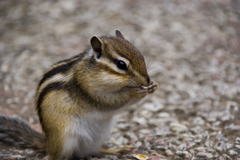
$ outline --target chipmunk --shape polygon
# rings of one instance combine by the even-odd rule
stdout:
[[[101,153],[109,152],[101,148],[105,140],[109,137],[110,131],[113,125],[113,119],[114,115],[127,108],[129,104],[142,98],[149,93],[153,93],[157,88],[158,84],[150,80],[146,67],[143,55],[130,42],[126,40],[121,32],[116,29],[116,36],[100,36],[102,37],[93,36],[90,41],[90,46],[82,53],[69,59],[63,60],[50,67],[41,80],[38,87],[36,95],[36,108],[44,134],[38,132],[33,129],[24,121],[0,115],[0,142],[20,148],[30,148],[42,153],[48,154],[51,160],[62,160],[74,158],[81,158]]]

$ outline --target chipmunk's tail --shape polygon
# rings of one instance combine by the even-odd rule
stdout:
[[[3,115],[0,115],[0,143],[10,146],[12,146],[23,149],[32,149],[39,153],[44,154],[46,154],[46,138],[43,133],[38,132],[32,128],[25,122],[21,120],[14,118],[7,117]]]

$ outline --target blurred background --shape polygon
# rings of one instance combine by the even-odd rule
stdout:
[[[133,155],[140,154],[148,155],[149,159],[187,159],[194,158],[199,159],[203,158],[210,159],[233,159],[240,158],[240,46],[240,0],[216,0],[212,1],[206,0],[124,0],[116,1],[112,0],[90,1],[80,0],[57,0],[53,1],[33,0],[0,0],[0,114],[19,117],[31,123],[33,127],[40,130],[34,106],[35,91],[38,83],[46,69],[59,60],[70,57],[82,52],[89,43],[90,39],[93,35],[114,35],[116,29],[120,30],[128,40],[134,44],[145,56],[149,72],[153,80],[159,82],[159,89],[152,95],[135,105],[135,109],[121,114],[110,139],[105,145],[110,148],[114,148],[125,144],[134,146],[133,151],[121,157],[113,156],[106,156],[98,159],[136,159]],[[3,154],[13,154],[22,157],[27,156],[26,152],[20,154],[17,150],[13,149]]]

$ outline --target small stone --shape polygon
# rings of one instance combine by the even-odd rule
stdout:
[[[224,128],[231,131],[239,131],[240,129],[240,125],[236,125],[232,123],[233,124],[231,124]]]
[[[202,152],[200,152],[196,154],[198,155],[196,156],[201,157],[206,157],[206,154]]]
[[[229,150],[228,153],[229,155],[234,156],[239,155],[237,154],[239,153],[234,150]]]
[[[153,112],[156,112],[162,109],[163,107],[164,106],[160,104],[156,105],[153,103],[145,103],[143,107],[144,108]]]
[[[175,154],[170,150],[166,150],[166,152],[165,152],[167,156],[173,156]]]
[[[227,160],[225,159],[230,160],[232,159],[232,158],[226,154],[223,154],[224,160]],[[238,159],[237,158],[237,160],[238,160]]]
[[[119,123],[118,125],[117,123],[117,127],[121,130],[124,131],[128,131],[130,129],[130,125],[126,123]]]
[[[151,132],[151,130],[147,129],[139,129],[138,133],[144,134],[145,135],[149,135]]]
[[[229,149],[233,147],[233,144],[228,143],[227,145],[226,143],[226,149]]]
[[[236,145],[234,146],[238,149],[240,149],[240,145]]]
[[[215,146],[215,149],[219,152],[221,153],[224,149],[225,145],[221,142],[217,142]],[[209,146],[211,146],[210,144]]]
[[[161,118],[169,118],[170,116],[170,114],[166,112],[162,112],[158,114],[158,117]]]
[[[228,115],[225,115],[221,117],[221,121],[225,122],[229,121],[234,118],[234,116],[230,114],[226,114]]]
[[[203,152],[205,149],[205,147],[199,146],[201,147],[197,147],[196,150],[200,152],[198,153],[203,153]]]
[[[188,128],[184,125],[177,122],[172,122],[170,125],[170,129],[175,132],[184,132],[188,130]]]
[[[165,123],[164,122],[161,118],[160,118],[150,118],[148,121],[148,123],[154,125],[158,126]]]
[[[199,152],[198,154],[197,152],[197,157],[205,157],[210,159],[214,157],[213,156],[211,153]]]
[[[193,124],[198,125],[204,125],[205,123],[205,121],[200,117],[196,117],[195,119],[194,117]]]
[[[237,144],[240,144],[240,137],[237,137],[235,140]]]
[[[216,127],[218,127],[223,123],[221,121],[215,121],[217,122],[213,122],[212,125],[212,126]]]
[[[132,121],[137,123],[141,125],[142,126],[146,126],[146,119],[142,117],[143,118],[137,117],[135,116]]]
[[[201,133],[204,129],[203,127],[197,126],[195,127],[190,129],[193,133],[197,134]]]
[[[142,143],[139,141],[135,143],[135,147],[137,147],[137,148],[142,146]]]
[[[221,156],[217,158],[219,159],[217,160],[223,160],[225,159]]]
[[[166,149],[163,145],[159,145],[154,148],[157,149],[159,151],[165,151]]]
[[[226,111],[229,113],[235,113],[239,111],[239,109],[237,108],[239,108],[237,103],[232,101],[228,101],[227,104]]]
[[[194,142],[189,142],[187,147],[190,148],[194,147],[195,145],[196,147],[196,143]]]
[[[207,117],[207,121],[211,123],[211,122],[215,122],[216,121],[216,117]]]
[[[190,158],[191,155],[190,154],[188,151],[176,151],[176,154],[179,156],[187,158]]]
[[[207,158],[211,159],[212,157],[213,159],[213,154],[209,153],[206,153]]]

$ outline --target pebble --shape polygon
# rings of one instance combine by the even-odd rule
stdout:
[[[176,151],[176,154],[179,156],[186,158],[190,158],[191,154],[187,151]]]
[[[235,139],[236,143],[240,144],[240,137],[238,137]]]
[[[224,160],[232,160],[232,159],[229,155],[225,154],[223,154]],[[238,159],[237,158],[237,160],[238,160]]]
[[[144,117],[140,117],[134,116],[134,119],[133,117],[132,121],[137,123],[141,125],[142,126],[146,126],[146,122],[147,123],[145,118]]]
[[[154,148],[157,149],[159,151],[165,151],[166,149],[163,145],[159,145]]]
[[[192,123],[196,125],[204,125],[205,123],[205,122],[201,117],[198,117],[194,118]]]
[[[229,150],[228,153],[229,155],[234,156],[239,155],[237,154],[239,153],[234,150]]]
[[[233,123],[229,125],[224,128],[231,131],[239,131],[240,129],[240,125],[236,125]]]
[[[198,154],[197,152],[197,157],[205,157],[210,159],[214,157],[213,156],[211,153],[199,152]]]
[[[161,118],[169,118],[170,116],[170,114],[166,112],[162,112],[158,114],[158,117]]]
[[[157,126],[161,126],[161,124],[164,124],[164,120],[163,120],[160,118],[150,118],[148,122],[149,124],[153,124]]]
[[[231,120],[235,117],[231,114],[226,114],[228,115],[225,115],[221,117],[221,121],[226,122]]]
[[[233,144],[227,143],[226,145],[226,149],[229,149],[233,147]]]
[[[219,158],[218,156],[218,160],[224,160],[223,156],[220,156]]]
[[[193,133],[198,134],[202,132],[204,128],[199,126],[196,126],[190,129]]]
[[[163,107],[164,106],[160,104],[156,105],[153,103],[146,103],[143,105],[143,109],[144,108],[153,112],[155,112],[160,111]]]
[[[128,131],[130,129],[130,125],[127,123],[118,123],[117,126],[120,130],[124,131]]]
[[[216,122],[216,117],[213,117],[209,116],[211,117],[207,117],[207,121],[211,123],[212,122]]]
[[[165,152],[167,156],[173,156],[175,154],[170,150],[166,150]]]
[[[240,149],[240,145],[236,145],[234,146],[238,149]]]
[[[177,122],[173,122],[171,123],[170,124],[170,129],[175,132],[184,132],[188,130],[188,128],[184,125]]]
[[[223,123],[220,121],[215,121],[217,122],[213,122],[212,125],[213,126],[217,127],[221,125]]]
[[[205,150],[205,147],[201,146],[200,146],[196,148],[195,149],[201,153],[201,152]]]

